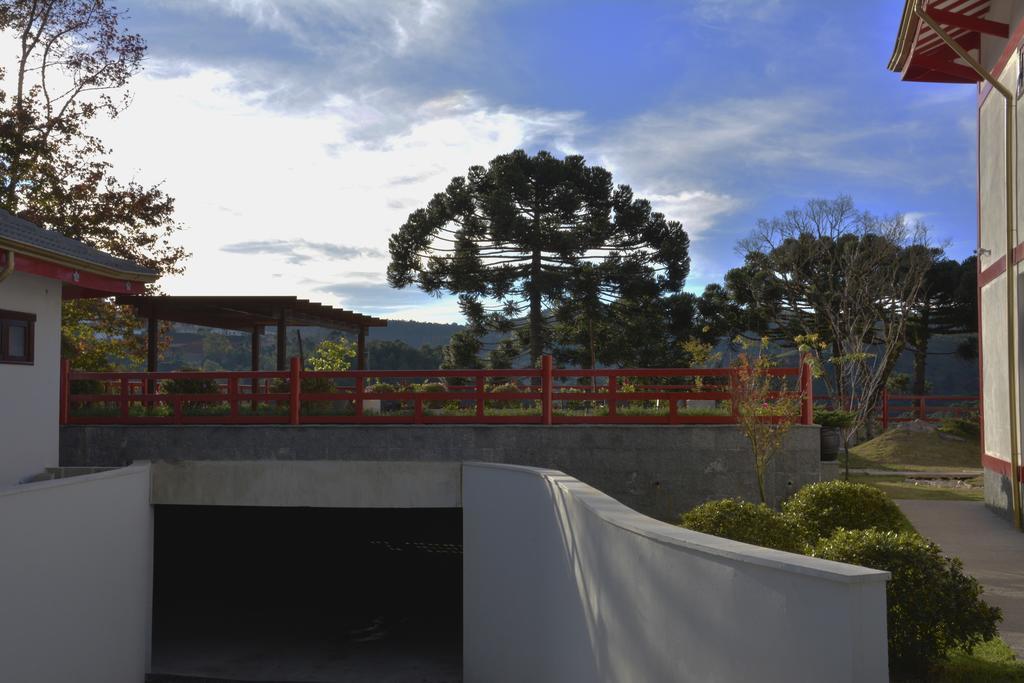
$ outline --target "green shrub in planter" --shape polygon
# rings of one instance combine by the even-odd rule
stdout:
[[[424,383],[422,384],[413,385],[410,387],[414,392],[421,393],[442,393],[448,391],[446,385],[441,383]],[[440,400],[435,401],[423,401],[423,407],[434,410],[439,410],[445,408],[445,402]]]
[[[323,377],[302,378],[300,385],[302,394],[328,394],[336,392],[336,388],[332,379]],[[332,403],[328,401],[318,400],[314,401],[301,401],[300,410],[303,415],[324,415],[333,413]],[[271,383],[270,388],[271,393],[290,393],[290,381],[286,379],[276,379]],[[282,403],[277,408],[282,408],[287,403]]]
[[[811,554],[816,557],[888,571],[893,575],[886,588],[888,609],[888,645],[890,673],[898,677],[925,675],[958,647],[968,651],[980,642],[989,640],[996,635],[996,625],[1001,619],[1000,610],[985,603],[981,598],[982,589],[977,580],[963,573],[959,559],[942,557],[939,547],[914,534],[869,530],[840,530],[830,538],[819,541]]]
[[[798,519],[811,535],[811,540],[830,537],[838,528],[856,530],[873,528],[885,531],[902,531],[905,527],[905,519],[895,503],[879,490],[867,485],[838,480],[811,484],[803,487],[782,504],[783,512]]]
[[[521,393],[520,387],[516,384],[512,382],[492,385],[486,388],[488,393]],[[486,401],[486,408],[504,409],[517,408],[522,408],[522,401],[514,400],[498,400],[494,401]]]
[[[852,426],[855,415],[852,411],[819,409],[814,409],[814,423],[827,428],[835,428],[844,429]]]
[[[806,548],[806,534],[798,520],[775,511],[763,504],[754,504],[737,498],[712,501],[698,506],[681,516],[680,526],[696,531],[751,544],[801,554]]]
[[[852,426],[854,415],[851,411],[815,409],[814,414],[814,423],[820,425],[820,456],[822,461],[832,461],[836,460],[842,445],[842,435],[841,430]]]
[[[369,393],[394,393],[401,390],[396,385],[388,383],[375,383],[365,387],[365,391]]]
[[[186,395],[191,394],[200,395],[221,393],[220,386],[214,379],[191,379],[183,378],[162,381],[161,387],[164,393],[172,395]],[[196,401],[181,401],[182,411],[189,412],[201,412],[218,404],[215,403]],[[183,367],[181,372],[196,372],[196,369]]]

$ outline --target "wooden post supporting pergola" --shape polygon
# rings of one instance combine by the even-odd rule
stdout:
[[[357,370],[366,370],[366,327],[362,326],[359,330],[357,340]]]
[[[286,313],[282,308],[277,322],[276,345],[276,371],[285,371],[287,368],[287,359],[286,355],[287,343],[287,332]]]
[[[251,370],[255,372],[260,370],[260,366],[261,336],[262,330],[261,326],[257,325],[252,328],[251,335]]]

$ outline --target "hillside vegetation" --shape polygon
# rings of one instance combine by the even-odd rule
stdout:
[[[948,434],[935,429],[921,431],[908,429],[893,428],[873,439],[850,449],[850,464],[854,467],[866,467],[897,468],[904,465],[922,467],[980,468],[979,442],[975,438]]]

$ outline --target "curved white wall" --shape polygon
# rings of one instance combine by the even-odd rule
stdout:
[[[644,517],[581,482],[556,471],[512,466],[471,463],[463,467],[464,549],[464,675],[467,683],[572,682],[787,681],[887,681],[885,573],[774,551],[696,533]]]
[[[149,465],[138,465],[114,471],[22,485],[0,492],[0,681],[11,683],[142,683],[148,667],[152,581],[152,509],[149,504]]]

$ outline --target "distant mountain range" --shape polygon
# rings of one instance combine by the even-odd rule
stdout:
[[[453,335],[465,327],[455,323],[439,323],[421,322],[409,320],[399,320],[389,319],[387,327],[377,328],[371,328],[367,337],[369,341],[402,341],[416,349],[424,345],[433,346],[445,346]]]
[[[446,345],[453,334],[463,329],[462,325],[451,323],[433,323],[408,320],[389,320],[387,327],[371,329],[368,335],[370,366],[376,369],[425,369],[436,366],[440,347]],[[230,333],[187,325],[174,325],[171,332],[172,342],[162,366],[171,369],[183,366],[202,367],[212,364],[223,369],[241,370],[249,368],[249,338],[248,334]],[[933,394],[978,394],[978,361],[960,359],[954,352],[963,339],[963,335],[937,335],[931,341],[926,374]],[[331,331],[319,328],[303,328],[304,351],[308,354]],[[263,366],[270,369],[273,364],[273,332],[264,335]],[[896,364],[895,372],[913,375],[913,354],[906,351]],[[297,339],[292,332],[289,339],[289,355],[297,353]],[[731,355],[724,340],[719,346],[727,362]],[[783,364],[796,362],[795,351],[789,351]],[[407,353],[396,353],[395,343],[408,346]],[[429,347],[426,353],[421,353],[422,347]],[[395,364],[402,367],[386,367]]]

